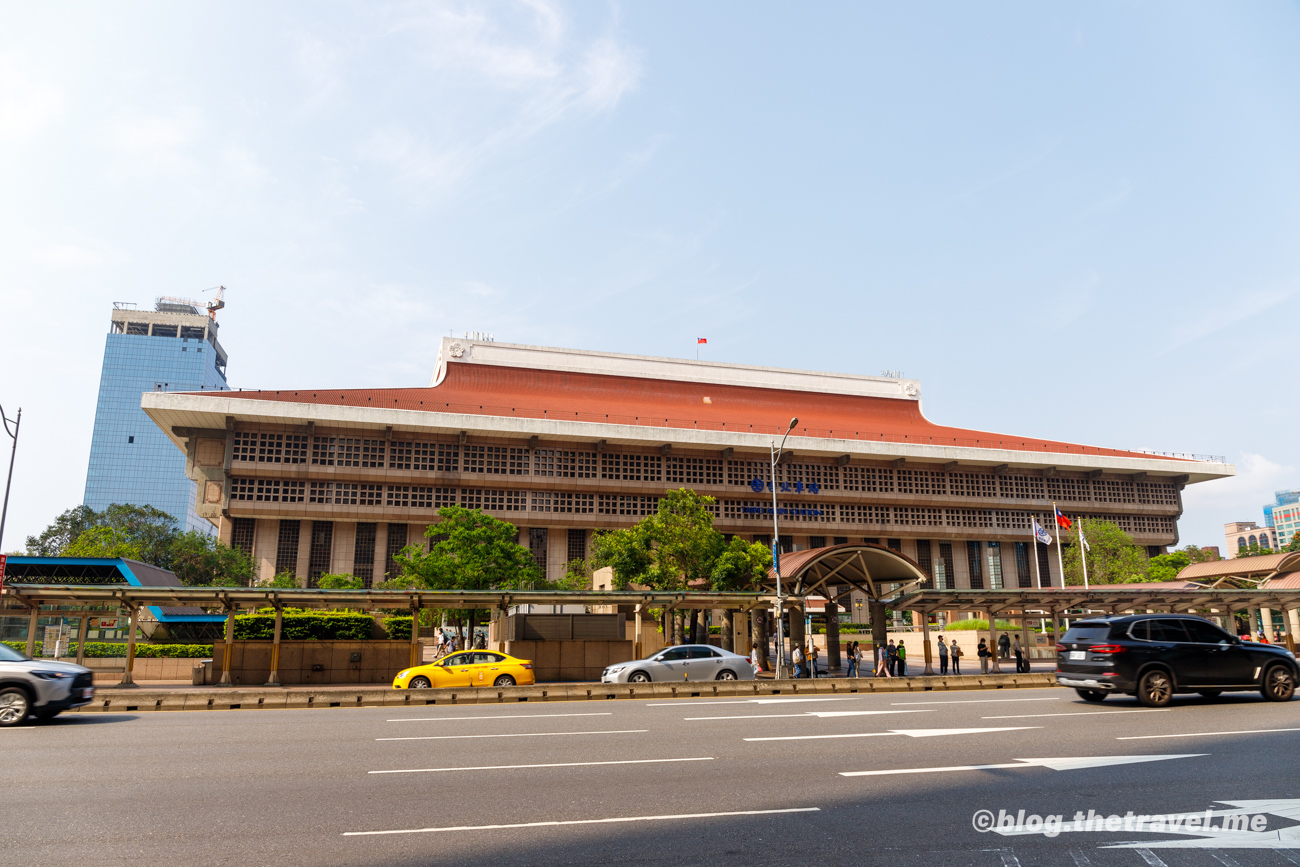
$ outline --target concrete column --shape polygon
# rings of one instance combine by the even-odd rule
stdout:
[[[414,605],[411,607],[412,621],[410,636],[410,656],[409,665],[412,667],[420,665],[418,636],[419,632],[419,607]]]
[[[796,646],[802,647],[806,640],[806,635],[803,610],[798,608],[790,608],[789,613],[789,637],[791,654],[793,658],[793,650]],[[806,654],[803,668],[810,669],[810,664]]]
[[[307,577],[309,572],[310,558],[310,550],[313,522],[305,519],[300,521],[300,531],[298,549],[295,568],[295,572],[301,587],[308,587]]]
[[[226,623],[222,663],[222,673],[218,685],[227,686],[232,685],[232,678],[230,673],[233,653],[234,629],[235,624],[236,608],[232,606],[228,609]]]
[[[913,616],[914,622],[919,616],[922,627],[922,632],[924,663],[923,676],[934,676],[932,660],[932,646],[927,616],[921,612],[914,611]]]
[[[38,626],[39,604],[32,607],[29,618],[29,622],[27,636],[26,652],[29,657],[35,657],[35,649],[36,635]]]
[[[1258,628],[1263,631],[1267,640],[1273,641],[1273,631],[1272,608],[1262,607],[1258,609],[1259,613],[1260,625]]]
[[[1030,646],[1029,641],[1029,620],[1022,608],[1021,617],[1021,623],[1020,636],[1023,655],[1027,666],[1031,657],[1029,650]]]
[[[79,620],[78,637],[78,648],[76,658],[76,664],[83,664],[86,638],[88,627],[89,613],[82,613]]]
[[[990,673],[1000,673],[998,639],[996,619],[996,613],[990,610],[987,614],[989,622],[989,648],[991,655]]]
[[[124,673],[119,685],[123,687],[131,687],[135,686],[133,678],[133,667],[135,656],[135,642],[138,607],[130,607],[129,613],[127,654]]]
[[[871,664],[874,672],[880,647],[886,646],[888,641],[887,624],[884,604],[876,601],[868,601],[869,614],[872,638],[871,642],[872,656]]]
[[[750,639],[751,634],[750,619],[750,613],[742,609],[733,613],[734,640],[734,652],[747,656],[751,653],[752,645]]]
[[[278,679],[278,666],[281,641],[283,612],[281,607],[277,605],[275,611],[275,617],[273,633],[273,642],[269,677],[266,686],[276,687],[281,685]]]
[[[643,655],[642,652],[643,643],[642,632],[642,605],[638,604],[635,608],[634,647],[634,659],[641,659]]]
[[[839,671],[842,667],[842,659],[838,615],[839,607],[831,597],[829,593],[825,611],[827,654],[827,670]]]
[[[734,612],[730,609],[721,609],[721,649],[732,652],[735,652],[735,641]]]
[[[388,523],[384,522],[378,522],[376,528],[376,534],[372,583],[377,584],[387,579],[384,574],[387,564]]]
[[[1288,650],[1295,653],[1294,640],[1291,619],[1294,612],[1290,611],[1283,607],[1282,612],[1283,629],[1285,644]]]

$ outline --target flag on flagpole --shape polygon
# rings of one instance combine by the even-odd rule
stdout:
[[[1033,535],[1039,543],[1051,546],[1052,542],[1052,538],[1046,529],[1037,524],[1036,517],[1032,522]]]
[[[697,344],[707,344],[707,339],[705,338],[697,338]]]
[[[1070,529],[1072,525],[1072,521],[1061,513],[1059,509],[1054,505],[1055,520],[1058,526],[1064,529]]]
[[[1090,551],[1090,546],[1084,534],[1083,529],[1082,521],[1080,520],[1078,529],[1081,546],[1086,551]]]

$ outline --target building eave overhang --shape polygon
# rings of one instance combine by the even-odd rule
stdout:
[[[512,436],[569,441],[606,442],[609,446],[674,447],[705,450],[735,449],[736,453],[766,453],[774,436],[764,433],[618,424],[529,417],[514,417],[240,398],[237,392],[206,394],[147,392],[142,395],[142,408],[182,452],[189,430],[225,430],[227,417],[238,423],[330,427],[433,435]],[[966,465],[1025,470],[1055,469],[1078,472],[1145,473],[1194,483],[1236,475],[1231,464],[1154,456],[1125,457],[1065,451],[975,447],[861,439],[790,436],[785,446],[800,456],[831,458],[847,455],[860,459],[916,461],[917,465],[956,462]]]

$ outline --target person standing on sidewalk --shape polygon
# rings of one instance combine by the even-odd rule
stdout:
[[[892,638],[890,639],[887,646],[888,671],[891,677],[896,676],[897,666],[897,649]]]
[[[751,648],[750,663],[756,677],[762,670],[762,666],[759,657],[759,650],[756,645]]]
[[[889,671],[888,664],[888,648],[884,645],[880,645],[877,649],[877,658],[875,672],[875,676],[880,677],[892,677]]]
[[[797,644],[793,647],[792,656],[792,661],[794,665],[794,671],[793,675],[795,679],[803,678],[804,674],[803,670],[804,654],[802,647]]]
[[[1011,642],[1006,632],[1004,632],[999,635],[998,643],[1001,659],[1009,661],[1011,649]]]
[[[845,677],[856,677],[857,665],[857,642],[855,641],[848,646],[847,658],[848,664]]]
[[[951,642],[950,653],[954,675],[961,675],[960,668],[960,659],[963,654],[955,637]]]
[[[948,670],[948,664],[949,654],[948,647],[942,634],[938,637],[938,647],[937,645],[940,667],[940,675],[946,675]]]
[[[989,661],[991,653],[984,638],[980,638],[978,645],[977,650],[982,674],[987,674],[989,670]]]
[[[1012,649],[1015,657],[1016,665],[1015,669],[1017,673],[1024,673],[1027,669],[1024,658],[1024,653],[1018,634],[1013,641],[1012,645]]]
[[[904,646],[904,641],[900,638],[897,648],[897,653],[898,659],[897,666],[898,676],[902,677],[906,677],[906,650]]]
[[[815,679],[818,675],[818,668],[819,650],[814,639],[809,641],[810,678]]]

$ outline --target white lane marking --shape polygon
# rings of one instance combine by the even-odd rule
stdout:
[[[914,738],[1009,731],[1042,728],[1038,726],[1018,727],[980,728],[892,730],[884,732],[816,735],[784,736],[747,738],[742,739],[747,742],[766,741],[778,741],[851,738],[900,735]]]
[[[1202,756],[1208,754],[1178,754],[1172,755],[1112,756],[1090,757],[1040,758],[1015,759],[1012,763],[1007,763],[868,771],[840,772],[841,776],[849,777],[931,773],[995,769],[1007,769],[1043,767],[1058,771],[1141,763]]]
[[[693,762],[714,760],[714,757],[693,757],[689,758],[679,758],[605,761],[557,763],[510,765],[502,766],[453,767],[414,769],[382,770],[369,771],[368,774],[392,774],[490,770],[571,767],[657,763]]]
[[[452,717],[390,719],[386,722],[431,721],[459,721],[482,720],[538,718],[577,717],[608,715],[612,715],[612,712],[595,712],[591,713],[543,714],[509,715]]]
[[[804,697],[745,699],[734,701],[696,701],[692,700],[662,703],[647,703],[645,707],[668,707],[714,705],[734,705],[754,703],[759,704],[771,704],[836,701],[860,700],[868,696],[845,696],[843,697]]]
[[[1300,732],[1300,728],[1283,728],[1281,729],[1225,731],[1192,733],[1169,734],[1138,736],[1117,737],[1118,740],[1147,739],[1189,737],[1197,737],[1259,733]]]
[[[644,733],[649,730],[621,730],[617,731],[596,731],[562,732],[522,733],[498,734],[484,734],[445,736],[423,736],[376,738],[375,741],[400,741],[442,739],[504,738],[544,736],[593,735],[631,733]]]
[[[1038,697],[1036,698],[1008,698],[977,700],[948,700],[913,702],[891,702],[892,705],[924,705],[947,704],[988,703],[1015,702],[1038,701],[1060,701],[1061,699],[1054,697]]]
[[[733,715],[690,718],[682,718],[686,721],[719,720],[775,718],[805,718],[809,717],[830,718],[837,717],[930,712],[929,708],[925,710],[894,710],[872,711],[834,711],[781,714]]]
[[[798,808],[663,815],[577,820],[547,821],[523,823],[470,826],[436,827],[411,829],[376,831],[345,832],[340,836],[365,836],[462,831],[494,830],[637,822],[661,821],[740,816],[766,815],[815,812],[820,811],[818,807]]]
[[[1152,852],[1151,849],[1139,848],[1135,850],[1143,860],[1150,867],[1167,867],[1166,863]]]
[[[1221,864],[1225,867],[1242,867],[1236,860],[1225,854],[1211,851],[1209,854]]]
[[[1167,712],[1173,710],[1169,708],[1159,708],[1157,709],[1142,709],[1107,711],[1053,713],[997,716],[985,716],[981,719],[1013,719],[1079,716],[1160,712]]]

